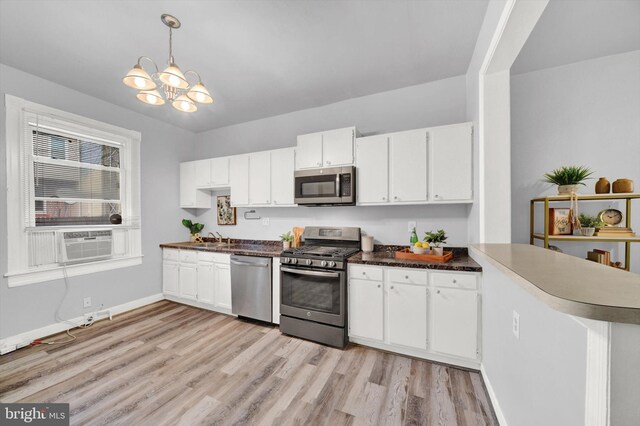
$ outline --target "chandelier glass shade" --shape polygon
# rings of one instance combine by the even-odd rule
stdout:
[[[168,65],[161,73],[156,63],[151,59],[145,56],[141,56],[138,61],[122,80],[125,85],[139,91],[136,96],[141,101],[150,105],[163,105],[168,101],[175,109],[185,112],[193,112],[197,111],[196,103],[207,104],[213,103],[213,98],[202,82],[200,76],[197,72],[190,70],[183,73],[175,62],[172,53],[172,30],[180,27],[180,21],[171,15],[163,14],[160,19],[169,27],[169,56]],[[141,62],[143,58],[152,63],[155,71],[150,74],[143,68]],[[191,85],[187,80],[186,75],[193,74],[197,77],[197,83]],[[164,96],[159,92],[158,88],[162,89]]]

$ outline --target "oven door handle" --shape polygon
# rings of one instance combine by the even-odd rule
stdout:
[[[282,267],[280,268],[282,272],[288,272],[294,274],[311,276],[330,277],[340,277],[339,273],[335,272],[325,272],[294,269]]]

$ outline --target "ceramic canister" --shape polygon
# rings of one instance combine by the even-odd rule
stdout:
[[[598,181],[596,182],[595,187],[595,193],[598,194],[605,194],[610,192],[610,182],[604,177],[600,177]]]
[[[612,184],[613,193],[632,193],[633,191],[633,182],[631,179],[627,179],[621,178],[622,179],[618,179]]]
[[[374,237],[372,236],[362,236],[362,251],[366,253],[369,253],[373,251],[374,243]]]

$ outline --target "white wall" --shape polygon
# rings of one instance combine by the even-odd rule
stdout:
[[[465,76],[452,78],[349,100],[320,107],[222,128],[197,135],[192,159],[198,159],[285,147],[296,146],[296,135],[354,125],[365,135],[375,134],[462,122],[466,121],[466,97]],[[260,221],[244,221],[241,216],[246,209],[238,209],[238,225],[217,227],[214,210],[196,212],[198,221],[206,224],[204,232],[218,231],[224,235],[239,238],[264,239],[274,239],[294,226],[318,225],[359,226],[365,231],[375,236],[377,241],[386,244],[407,244],[410,234],[407,230],[407,220],[417,221],[420,237],[424,231],[443,228],[449,233],[451,245],[466,245],[468,207],[464,205],[452,206],[420,206],[314,208],[307,207],[268,209],[256,209],[260,216],[270,218],[270,226],[263,226]]]
[[[613,323],[611,330],[611,360],[610,383],[611,425],[635,425],[640,424],[640,380],[640,325]]]
[[[538,71],[511,76],[512,149],[512,242],[529,242],[529,199],[545,194],[555,194],[555,188],[541,182],[544,173],[563,165],[585,165],[594,170],[596,179],[588,181],[587,187],[580,190],[584,193],[594,193],[594,185],[598,177],[605,176],[612,182],[619,177],[634,179],[636,192],[640,191],[640,50]],[[567,253],[586,258],[586,251],[596,247],[615,251],[615,257],[622,262],[624,255],[623,244],[581,244],[552,242]],[[610,205],[625,212],[622,202],[580,203],[580,213],[594,214]],[[640,273],[640,246],[632,245],[632,270]],[[640,201],[634,201],[633,229],[640,234]],[[541,207],[535,214],[540,218],[543,212]]]
[[[94,98],[4,65],[0,64],[0,95],[1,99],[0,116],[0,162],[1,166],[0,187],[6,188],[6,155],[4,94],[10,94],[34,102],[125,128],[140,131],[142,135],[141,149],[142,239],[143,264],[138,266],[70,278],[70,290],[61,310],[62,318],[71,318],[96,309],[103,303],[106,308],[161,292],[161,253],[158,243],[183,239],[183,234],[179,220],[182,214],[178,206],[178,163],[189,152],[185,148],[194,134]],[[9,288],[6,278],[0,278],[0,339],[55,323],[54,313],[63,296],[64,282],[60,280]],[[6,195],[1,195],[0,200],[0,272],[3,276],[7,271],[7,246]],[[82,298],[92,296],[93,308],[82,309]]]
[[[507,425],[528,426],[551,425],[583,425],[585,409],[587,333],[585,327],[567,315],[556,311],[533,297],[510,278],[480,256],[472,256],[483,266],[482,289],[482,365],[488,379],[488,386],[495,394]],[[520,336],[517,340],[511,330],[514,309],[520,316]]]

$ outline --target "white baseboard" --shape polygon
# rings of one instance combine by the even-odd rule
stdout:
[[[496,395],[489,380],[483,365],[480,365],[480,372],[486,387],[495,413],[500,426],[507,426],[507,422],[501,409]]]
[[[65,322],[59,322],[13,336],[0,340],[0,354],[4,354],[28,345],[34,340],[62,332],[68,329],[71,326]],[[163,300],[164,300],[164,294],[160,293],[135,300],[111,307],[101,309],[101,312],[108,311],[113,315],[119,314],[144,306]],[[80,324],[84,323],[84,316],[69,319],[70,322]]]

